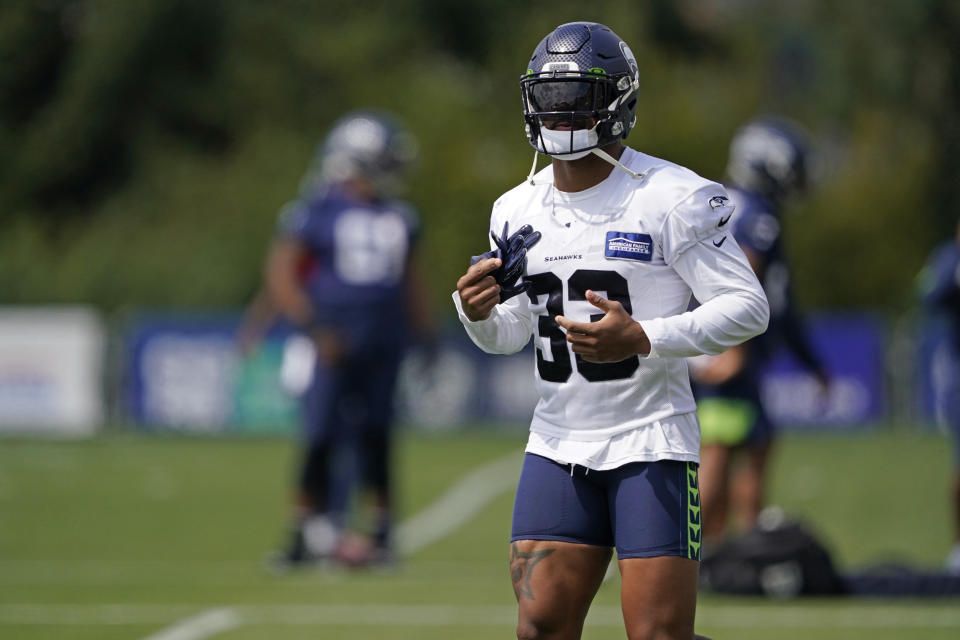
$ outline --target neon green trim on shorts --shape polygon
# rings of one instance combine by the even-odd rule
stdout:
[[[687,462],[686,474],[687,486],[687,535],[688,547],[687,554],[689,558],[700,561],[701,557],[702,527],[700,494],[698,483],[698,465],[693,462]]]

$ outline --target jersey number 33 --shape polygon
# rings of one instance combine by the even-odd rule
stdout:
[[[561,383],[566,382],[572,374],[571,353],[568,348],[565,334],[554,319],[558,315],[564,315],[563,283],[558,276],[550,272],[525,276],[532,285],[527,294],[533,304],[538,304],[542,296],[546,296],[546,314],[538,317],[538,335],[549,340],[553,362],[544,358],[542,349],[537,347],[537,366],[540,377],[546,381]],[[627,279],[615,271],[582,269],[574,272],[567,281],[568,301],[586,301],[586,290],[605,291],[608,299],[619,302],[628,314],[633,314]],[[639,366],[639,356],[632,356],[622,361],[611,363],[595,363],[586,361],[579,355],[574,357],[577,370],[587,381],[594,382],[616,380],[631,377]],[[604,315],[598,313],[590,316],[591,323],[600,320]]]

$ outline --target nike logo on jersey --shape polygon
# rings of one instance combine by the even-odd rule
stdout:
[[[726,209],[730,207],[729,198],[725,196],[715,196],[710,198],[709,204],[713,210]],[[721,218],[717,225],[718,228],[722,228],[730,219],[732,215],[732,211],[725,217]]]
[[[713,241],[714,246],[718,248],[722,246],[726,240],[728,236],[724,236],[718,241]]]

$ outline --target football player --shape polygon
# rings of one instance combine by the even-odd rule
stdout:
[[[952,508],[955,542],[946,562],[947,571],[960,575],[960,220],[958,220],[956,237],[938,247],[931,255],[919,279],[923,300],[930,313],[944,317],[948,324],[948,331],[945,341],[937,352],[936,379],[936,392],[937,416],[954,439],[954,466],[952,486],[953,503]]]
[[[635,125],[640,72],[631,48],[607,26],[587,21],[559,25],[538,44],[520,81],[527,138],[536,151],[530,177],[494,202],[490,225],[495,251],[472,264],[458,281],[454,301],[465,330],[480,349],[492,353],[515,353],[533,339],[539,400],[533,416],[514,508],[510,549],[511,577],[519,607],[518,638],[579,638],[588,608],[602,581],[615,548],[622,579],[622,606],[628,638],[693,638],[701,536],[698,481],[699,431],[685,358],[698,354],[720,352],[764,331],[769,311],[763,289],[727,227],[732,211],[725,188],[675,164],[626,147],[623,141]],[[536,172],[537,153],[551,156],[550,166]],[[692,294],[704,303],[694,311],[686,312]]]
[[[708,543],[721,537],[726,530],[729,510],[734,512],[740,530],[754,529],[765,499],[766,471],[774,435],[773,425],[761,401],[759,374],[778,345],[783,344],[814,374],[824,392],[830,383],[825,367],[810,344],[794,302],[790,274],[783,247],[781,213],[785,202],[803,193],[807,183],[807,137],[797,125],[783,118],[765,117],[752,120],[738,130],[730,143],[726,182],[732,203],[737,209],[727,226],[744,252],[764,288],[770,307],[770,325],[766,334],[717,356],[696,359],[692,364],[702,436],[701,477],[704,537]],[[733,458],[743,453],[743,465],[733,474]]]
[[[311,382],[303,396],[304,448],[292,542],[279,561],[290,566],[330,557],[352,564],[390,558],[391,506],[390,475],[392,402],[398,370],[411,326],[422,336],[431,332],[423,278],[416,258],[417,216],[407,203],[394,199],[403,173],[415,156],[415,140],[387,113],[351,112],[335,123],[319,149],[315,165],[304,180],[299,198],[286,208],[267,260],[265,278],[272,302],[315,345],[316,359]],[[349,454],[353,453],[362,486],[373,494],[376,513],[371,545],[356,544],[356,538],[342,536],[352,467]],[[310,276],[304,277],[301,264],[312,264]]]

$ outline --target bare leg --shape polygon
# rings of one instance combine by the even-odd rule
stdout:
[[[764,506],[766,498],[766,471],[772,445],[768,442],[762,445],[746,449],[746,460],[744,466],[738,470],[732,482],[732,494],[736,520],[741,530],[747,531],[756,527],[758,516]]]
[[[591,603],[600,585],[612,555],[612,550],[604,547],[553,541],[522,540],[512,543],[510,549],[510,564],[511,578],[519,607],[517,634],[518,640],[578,640],[581,636],[584,621]]]
[[[619,564],[623,582],[621,597],[623,613],[629,640],[690,640],[695,638],[694,629],[699,562],[683,557],[663,556],[664,557],[620,559]]]
[[[701,453],[701,463],[699,469],[699,483],[701,494],[701,500],[703,524],[703,534],[705,540],[715,540],[722,537],[726,527],[729,501],[729,491],[728,482],[731,451],[728,447],[717,444],[703,446]]]

